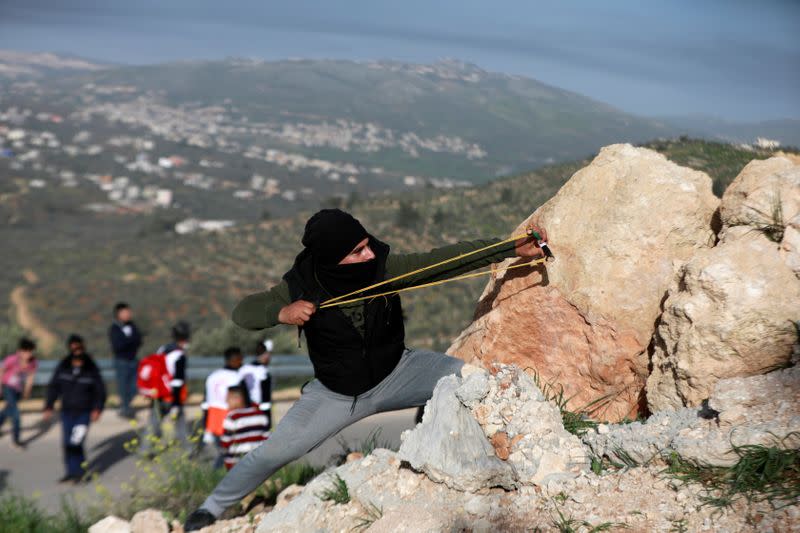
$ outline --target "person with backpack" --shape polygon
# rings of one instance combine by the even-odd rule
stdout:
[[[0,383],[0,389],[2,389],[2,396],[5,401],[5,407],[0,413],[0,427],[1,429],[7,416],[12,420],[12,445],[18,449],[25,449],[20,439],[20,414],[18,406],[19,401],[30,396],[36,371],[39,365],[34,355],[36,347],[35,343],[29,339],[23,337],[19,342],[17,352],[8,356],[3,360]]]
[[[269,369],[269,365],[273,348],[273,342],[270,338],[256,344],[255,354],[256,356],[252,362],[244,365],[239,369],[239,374],[242,382],[247,388],[250,400],[260,409],[267,418],[267,427],[271,430],[271,399],[272,381]]]
[[[188,396],[188,390],[186,374],[187,360],[186,351],[188,350],[191,333],[189,323],[181,321],[172,327],[172,342],[161,346],[156,352],[142,359],[137,372],[137,386],[141,394],[151,399],[150,420],[150,430],[143,442],[146,448],[153,448],[153,439],[162,439],[162,420],[167,416],[175,423],[175,439],[185,444],[188,434],[184,411],[184,403]]]
[[[390,247],[373,236],[351,215],[337,209],[325,209],[312,216],[306,224],[302,240],[304,247],[281,282],[271,289],[248,296],[235,307],[232,320],[241,327],[254,330],[266,329],[279,323],[297,326],[305,335],[316,378],[305,386],[300,398],[276,426],[269,439],[238,462],[225,476],[199,508],[186,518],[185,531],[195,531],[211,524],[230,506],[237,503],[282,466],[302,456],[342,429],[365,417],[376,413],[423,405],[431,398],[435,385],[442,377],[460,372],[463,361],[445,354],[424,350],[406,348],[401,297],[396,293],[369,298],[375,294],[450,278],[516,256],[528,259],[543,258],[545,254],[538,241],[546,242],[546,233],[540,228],[530,228],[531,234],[517,238],[468,241],[417,254],[390,254]],[[369,292],[366,287],[404,275],[403,279]],[[320,307],[321,303],[337,297],[345,301],[330,307]],[[348,303],[347,299],[352,292],[367,298]]]
[[[205,398],[202,407],[204,415],[204,428],[203,443],[221,445],[219,440],[223,432],[223,424],[228,411],[228,405],[227,398],[230,387],[238,385],[241,381],[239,371],[242,366],[243,358],[241,351],[238,347],[229,347],[224,352],[224,367],[213,371],[205,380]],[[222,463],[222,453],[215,465],[220,467]]]
[[[77,483],[82,481],[86,473],[84,465],[86,459],[84,445],[90,424],[99,420],[105,404],[106,390],[99,369],[90,354],[86,352],[83,338],[73,333],[67,340],[68,355],[59,362],[48,385],[43,419],[46,423],[52,418],[55,401],[61,398],[62,443],[66,473],[59,481]]]
[[[113,354],[117,383],[117,387],[120,398],[120,417],[134,419],[135,415],[130,405],[136,394],[136,380],[138,365],[137,354],[142,342],[142,336],[137,326],[132,320],[131,308],[126,302],[119,302],[114,307],[114,318],[108,333]]]

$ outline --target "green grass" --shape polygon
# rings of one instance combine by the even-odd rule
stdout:
[[[0,498],[0,533],[83,533],[101,516],[80,512],[71,500],[62,499],[59,512],[55,514],[49,514],[42,510],[36,499],[13,492],[4,492]]]
[[[382,448],[397,451],[397,446],[394,446],[389,440],[379,438],[383,429],[379,427],[371,431],[366,438],[360,441],[350,444],[341,436],[338,437],[338,442],[342,450],[336,455],[332,461],[333,464],[340,465],[345,463],[347,457],[350,453],[357,452],[361,453],[365,457],[373,453],[375,449]]]
[[[569,409],[568,405],[570,398],[565,396],[563,386],[554,384],[550,382],[544,382],[538,372],[534,370],[532,376],[535,384],[539,388],[546,400],[555,404],[558,408],[561,414],[563,425],[568,432],[578,436],[580,436],[590,429],[596,429],[599,423],[590,416],[607,403],[612,396],[609,395],[599,398],[576,410]]]
[[[377,506],[371,502],[365,506],[365,514],[356,518],[357,523],[353,530],[365,530],[372,526],[373,523],[380,519],[383,515],[383,508]]]
[[[551,524],[561,533],[579,533],[577,532],[598,533],[604,531],[617,530],[627,528],[627,525],[622,523],[606,522],[596,525],[594,525],[584,520],[577,519],[572,516],[566,516],[554,499],[554,505],[556,514],[551,516]],[[561,500],[562,503],[567,499],[565,498]]]
[[[344,504],[349,503],[350,499],[349,490],[346,481],[337,474],[336,473],[332,486],[322,491],[318,496],[322,501],[332,501],[336,504]]]
[[[781,446],[749,445],[733,446],[733,452],[738,455],[738,461],[731,467],[719,467],[702,464],[681,457],[674,452],[668,459],[668,466],[663,472],[681,483],[698,483],[707,490],[702,498],[704,504],[719,507],[730,506],[738,497],[743,497],[750,501],[767,501],[777,508],[794,503],[800,498],[800,449],[787,449]],[[799,437],[800,433],[794,432],[775,444],[784,444],[790,439]]]
[[[287,487],[294,484],[299,485],[305,485],[323,470],[304,463],[293,463],[283,467],[276,472],[263,484],[256,491],[254,501],[247,506],[250,508],[259,503],[263,503],[266,505],[274,505],[280,492]]]

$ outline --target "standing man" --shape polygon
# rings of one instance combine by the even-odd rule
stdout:
[[[129,305],[124,302],[119,302],[114,307],[114,319],[108,332],[114,358],[114,364],[116,373],[117,387],[120,398],[120,417],[134,419],[135,415],[130,405],[136,394],[136,374],[138,365],[137,354],[142,342],[140,331],[132,320],[132,314]]]
[[[38,363],[34,356],[36,346],[34,342],[26,338],[22,338],[19,342],[17,352],[6,357],[3,362],[0,383],[2,391],[2,396],[5,401],[5,407],[0,413],[0,429],[8,415],[12,421],[12,440],[13,446],[19,449],[25,449],[20,440],[20,415],[17,403],[21,400],[30,396],[36,371],[38,367]]]
[[[175,424],[175,438],[182,443],[186,443],[188,435],[187,425],[184,410],[184,403],[188,395],[187,378],[186,374],[187,366],[187,354],[191,332],[189,324],[183,321],[179,321],[171,328],[172,342],[158,348],[157,353],[164,355],[164,364],[167,375],[170,392],[168,398],[157,398],[152,400],[151,413],[151,432],[154,437],[162,438],[161,421],[167,415]]]
[[[256,356],[255,360],[250,363],[243,365],[239,370],[239,374],[242,382],[247,388],[250,400],[257,406],[266,417],[267,421],[267,430],[271,430],[271,399],[272,381],[269,369],[269,365],[273,348],[273,340],[267,339],[257,344],[255,352]]]
[[[441,353],[407,348],[404,343],[404,324],[400,296],[396,294],[320,309],[319,303],[451,258],[456,260],[377,289],[373,293],[449,278],[512,257],[539,258],[545,255],[534,239],[524,238],[503,244],[500,239],[471,241],[443,247],[427,253],[391,255],[389,246],[374,237],[352,216],[338,209],[325,209],[308,219],[302,240],[305,247],[278,285],[269,290],[247,296],[233,311],[233,321],[243,328],[259,330],[281,323],[301,327],[305,334],[316,378],[306,386],[300,398],[285,415],[266,442],[248,454],[227,474],[201,506],[186,519],[185,531],[194,531],[213,523],[223,511],[252,491],[280,467],[302,456],[342,429],[365,417],[376,413],[424,405],[441,377],[459,372],[464,362]],[[544,230],[535,228],[546,242]]]
[[[69,353],[60,362],[56,368],[48,386],[43,420],[48,421],[52,418],[54,405],[57,399],[61,398],[62,441],[66,471],[65,475],[59,482],[79,483],[86,473],[84,465],[85,461],[84,443],[90,423],[98,421],[105,404],[106,392],[99,369],[90,355],[86,352],[83,339],[79,335],[72,334],[67,341]]]

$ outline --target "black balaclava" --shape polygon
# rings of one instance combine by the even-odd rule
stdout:
[[[343,259],[364,239],[370,236],[360,222],[349,214],[337,209],[324,209],[312,216],[306,224],[302,243],[311,253],[314,263],[314,269],[320,284],[332,297],[352,292],[369,285],[374,279],[376,271],[376,261],[372,260],[366,262],[343,265],[337,264]]]

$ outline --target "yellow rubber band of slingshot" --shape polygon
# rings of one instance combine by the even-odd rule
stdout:
[[[524,238],[529,238],[528,233],[514,236],[502,241],[438,262],[394,277],[349,293],[338,296],[327,300],[320,305],[320,308],[329,307],[333,305],[333,303],[381,286],[383,286],[420,273],[485,251]],[[381,295],[371,295],[371,296],[348,301],[356,301]],[[391,291],[386,294],[392,294],[400,291]],[[451,278],[455,280],[459,278]]]
[[[473,273],[465,274],[446,279],[394,290],[372,295],[359,297],[346,300],[331,302],[330,300],[323,303],[319,306],[320,309],[353,303],[364,300],[387,296],[414,290],[431,287],[455,281],[473,278],[489,274],[525,267],[533,266],[544,263],[547,259],[540,259],[515,265]]]

